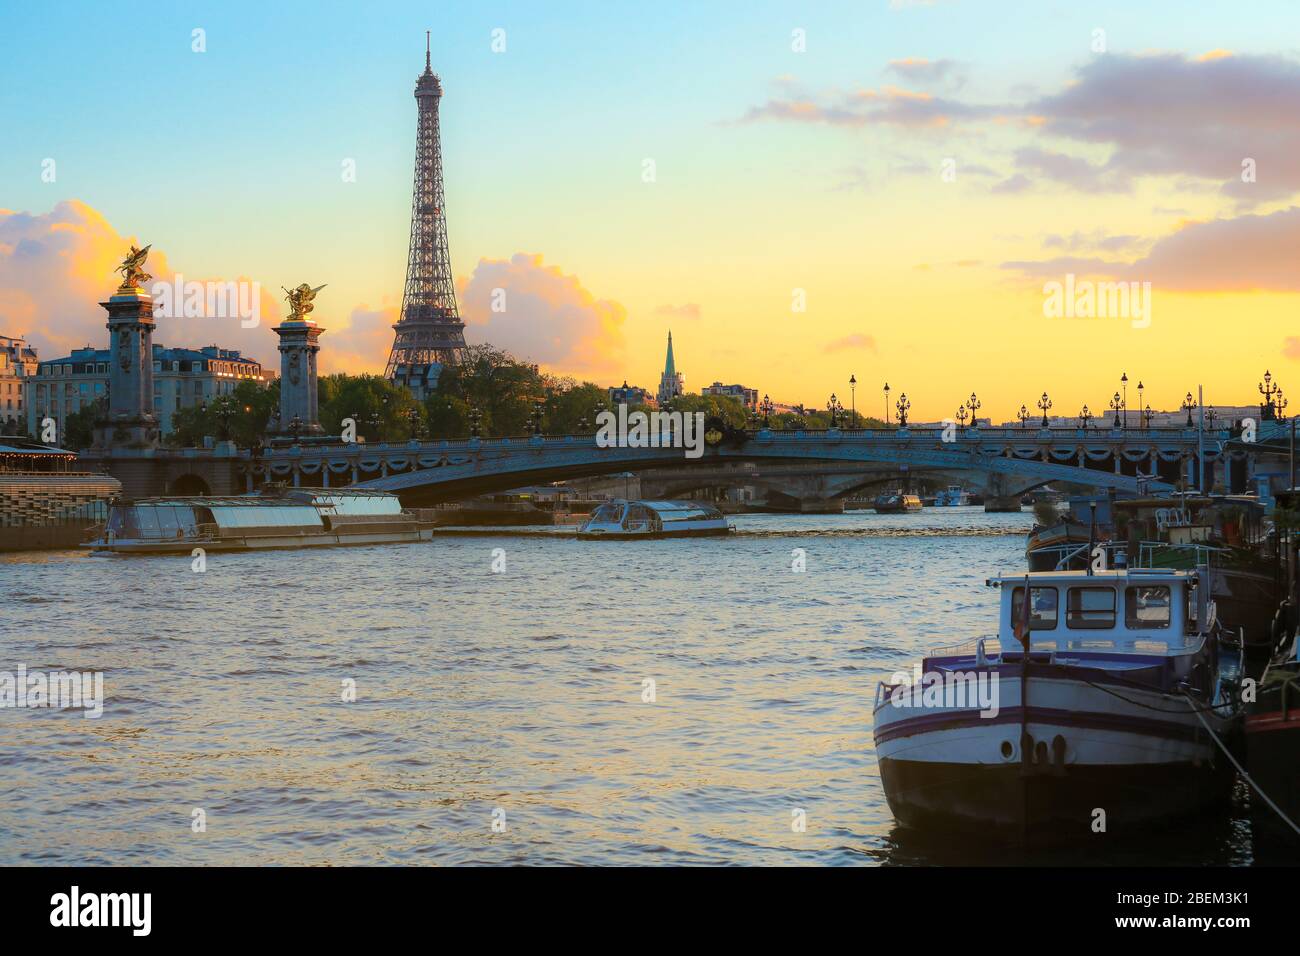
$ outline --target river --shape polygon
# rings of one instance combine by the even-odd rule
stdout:
[[[0,670],[102,670],[106,697],[102,718],[46,709],[0,708],[0,864],[745,864],[1250,863],[1251,843],[1246,797],[1239,786],[1230,812],[1133,843],[1024,853],[981,842],[912,834],[895,826],[880,785],[871,736],[871,708],[878,681],[909,666],[925,647],[994,634],[997,594],[983,583],[994,571],[1022,569],[1029,513],[989,515],[972,506],[901,515],[734,516],[737,533],[723,539],[594,543],[554,529],[443,535],[425,545],[214,555],[200,574],[186,557],[95,557],[74,553],[0,554]]]

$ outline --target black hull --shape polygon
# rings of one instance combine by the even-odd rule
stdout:
[[[1248,712],[1245,730],[1247,771],[1260,789],[1293,821],[1300,825],[1300,709],[1296,700],[1284,715],[1280,708],[1280,692],[1266,687],[1258,704]],[[1280,848],[1288,851],[1286,862],[1295,863],[1295,850],[1300,848],[1300,837],[1257,794],[1251,793],[1252,826],[1258,856],[1269,857]]]
[[[1052,843],[1099,836],[1093,829],[1097,809],[1105,810],[1105,833],[1130,832],[1202,811],[1228,799],[1233,777],[1226,760],[1216,768],[1188,763],[1151,765],[1069,766],[1059,773],[1046,768],[1023,773],[1020,766],[922,762],[881,758],[880,771],[888,804],[896,819],[905,826],[980,836],[1001,841]]]

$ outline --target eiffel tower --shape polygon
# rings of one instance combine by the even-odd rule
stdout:
[[[435,386],[443,366],[458,364],[466,344],[456,300],[447,237],[438,114],[442,90],[440,79],[431,69],[429,36],[426,32],[426,70],[419,76],[414,93],[418,108],[417,143],[407,275],[399,321],[393,327],[396,333],[385,375],[392,383],[408,386],[417,399],[425,397]]]

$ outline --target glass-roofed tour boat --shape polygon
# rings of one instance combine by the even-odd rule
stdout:
[[[272,488],[255,494],[236,496],[163,497],[140,499],[119,499],[111,504],[108,519],[96,538],[81,545],[97,553],[149,554],[189,552],[198,546],[210,551],[257,550],[324,546],[405,543],[432,540],[434,523],[403,509],[397,496],[386,492],[348,489]]]
[[[616,499],[599,506],[579,528],[578,535],[584,538],[611,538],[618,539],[674,537],[727,534],[733,529],[720,510],[709,504],[695,501],[673,500],[661,501]]]
[[[874,738],[882,783],[892,813],[903,825],[969,831],[1033,841],[1132,829],[1202,808],[1227,797],[1233,777],[1231,761],[1219,748],[1240,746],[1240,648],[1226,654],[1221,671],[1219,636],[1206,570],[1125,570],[1012,573],[987,582],[1001,591],[998,638],[932,650],[912,674],[900,673],[879,687],[874,707]]]

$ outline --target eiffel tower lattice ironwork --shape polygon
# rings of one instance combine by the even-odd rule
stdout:
[[[432,72],[429,39],[426,33],[426,69],[418,79],[414,94],[418,105],[417,144],[407,276],[396,334],[385,374],[394,383],[408,386],[418,399],[435,387],[441,368],[458,363],[465,345],[463,323],[458,313],[447,238],[438,113],[442,90],[440,78]]]

